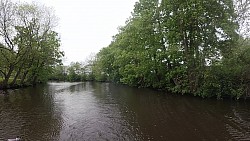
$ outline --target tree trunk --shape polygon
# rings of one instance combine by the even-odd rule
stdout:
[[[37,77],[38,78],[36,74],[33,78],[32,83],[32,85],[36,85],[37,81]]]
[[[14,69],[14,66],[12,65],[10,65],[8,73],[6,74],[3,82],[3,88],[7,88],[8,87],[8,83],[9,79],[10,78],[12,73]]]
[[[23,84],[24,84],[24,80],[25,80],[28,73],[28,71],[25,71],[21,79],[20,83]]]
[[[19,69],[15,76],[13,80],[10,84],[12,86],[16,84],[16,81],[21,72],[21,68],[19,68]],[[21,84],[22,84],[22,83],[21,82]]]

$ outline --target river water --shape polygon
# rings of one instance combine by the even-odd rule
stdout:
[[[192,97],[169,94],[148,89],[140,89],[119,85],[107,83],[97,83],[88,82],[84,83],[49,83],[45,85],[40,85],[35,87],[15,90],[10,90],[6,92],[0,92],[0,123],[0,140],[5,140],[19,136],[28,141],[104,141],[108,140],[113,141],[134,141],[153,140],[157,141],[166,140],[250,140],[250,105],[249,101],[239,101],[223,100],[219,101],[212,99],[203,99]],[[7,92],[7,95],[2,94]]]

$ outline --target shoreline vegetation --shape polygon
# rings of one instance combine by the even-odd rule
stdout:
[[[35,85],[39,83],[33,84],[25,82],[27,83],[20,83],[20,79],[17,79],[15,84],[8,83],[5,87],[0,87],[0,90],[17,89],[19,89],[29,87],[35,86]],[[0,78],[0,85],[2,85],[3,81],[4,80]],[[13,78],[10,78],[9,81],[12,82],[13,80]]]
[[[39,82],[44,82],[51,80],[75,82],[82,81],[92,81],[109,82],[142,88],[150,88],[167,91],[176,94],[198,96],[204,98],[214,98],[221,99],[226,98],[237,99],[250,97],[250,27],[248,24],[250,20],[250,4],[248,1],[226,0],[189,1],[167,0],[140,0],[134,4],[134,10],[124,26],[119,28],[119,31],[108,46],[101,49],[96,55],[92,56],[85,62],[73,62],[68,66],[62,65],[61,60],[64,53],[59,50],[60,40],[57,33],[53,30],[53,25],[50,25],[54,18],[47,17],[40,12],[47,8],[37,6],[39,5],[21,4],[15,4],[8,1],[1,0],[1,5],[6,10],[0,10],[2,16],[4,13],[6,16],[0,18],[9,17],[6,23],[7,26],[0,27],[0,32],[5,42],[0,43],[0,78],[3,78],[1,83],[0,88],[5,88],[21,84],[29,84],[34,85]],[[19,25],[7,24],[15,20],[20,20]],[[38,18],[31,16],[40,13]],[[15,13],[13,9],[17,9],[20,12]],[[48,24],[45,19],[50,19]],[[23,24],[22,21],[29,21]]]
[[[97,55],[92,65],[93,75],[96,80],[106,80],[137,87],[146,87],[164,90],[179,94],[199,96],[203,98],[215,97],[219,99],[226,97],[237,99],[244,97],[248,97],[250,93],[250,40],[249,36],[250,26],[246,24],[250,19],[250,3],[245,1],[226,0],[220,1],[215,0],[199,1],[191,1],[165,0],[161,1],[155,0],[141,0],[136,3],[131,17],[127,21],[125,26],[121,27],[118,34],[114,36],[110,45],[102,49]]]
[[[165,0],[161,1],[155,0],[141,0],[135,4],[131,17],[127,20],[126,25],[120,28],[118,34],[114,36],[112,41],[109,46],[103,48],[91,59],[85,63],[74,62],[65,69],[59,65],[54,76],[62,76],[67,75],[67,80],[71,81],[76,80],[83,80],[88,77],[96,81],[107,81],[137,87],[143,87],[163,90],[178,94],[198,96],[204,98],[209,98],[214,97],[218,99],[228,97],[236,100],[245,97],[249,97],[250,93],[250,40],[249,35],[250,27],[246,24],[250,19],[250,3],[245,1],[226,0],[220,1],[215,0],[199,1],[191,1]]]
[[[61,60],[64,54],[60,49],[60,39],[58,33],[54,31],[55,26],[57,21],[52,9],[45,6],[36,4],[34,3],[30,4],[25,2],[13,2],[10,0],[0,0],[0,68],[0,89],[4,89],[16,87],[22,87],[35,85],[41,82],[47,82],[49,74],[51,74],[55,65],[63,64]]]

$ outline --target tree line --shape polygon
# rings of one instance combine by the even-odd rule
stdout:
[[[52,10],[45,6],[33,3],[32,4],[26,3],[15,3],[9,0],[0,0],[0,87],[1,89],[25,85],[33,85],[39,82],[43,82],[47,80],[50,73],[52,73],[54,66],[61,63],[61,57],[65,54],[59,49],[60,43],[60,39],[57,32],[53,30],[56,24],[56,18]]]
[[[114,36],[110,45],[104,48],[97,54],[92,66],[93,78],[98,81],[110,81],[137,87],[148,87],[158,89],[166,90],[174,93],[187,94],[204,97],[216,97],[219,99],[224,97],[239,98],[249,94],[250,66],[250,58],[249,21],[249,1],[233,0],[188,0],[184,1],[180,0],[139,0],[135,5],[131,17],[127,20],[126,25],[120,28],[118,34]]]
[[[88,60],[90,61],[83,63],[85,62],[71,62],[70,65],[67,66],[63,65],[56,65],[52,72],[49,76],[49,80],[52,81],[63,81],[76,82],[89,81],[93,81],[95,80],[94,77],[92,70],[92,64],[93,64],[91,60]]]

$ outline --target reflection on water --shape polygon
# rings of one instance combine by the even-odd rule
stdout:
[[[0,141],[19,136],[27,140],[81,140],[161,140],[250,140],[250,106],[249,102],[243,102],[207,100],[191,97],[167,94],[147,89],[139,89],[107,83],[95,83],[88,82],[84,83],[50,83],[32,88],[5,91],[7,92],[0,91]]]
[[[0,95],[0,116],[1,120],[0,125],[0,140],[11,138],[15,138],[16,136],[20,136],[27,140],[58,140],[58,135],[60,131],[61,121],[61,114],[59,110],[54,103],[53,99],[53,95],[49,93],[48,89],[42,86],[40,87],[31,88],[16,90],[11,90],[7,92],[7,95]]]
[[[228,132],[232,135],[234,139],[239,140],[250,140],[250,113],[246,109],[242,109],[237,106],[232,108],[232,115],[228,116],[228,114],[226,117],[230,122],[227,123],[226,126]],[[238,110],[235,109],[237,108]]]

